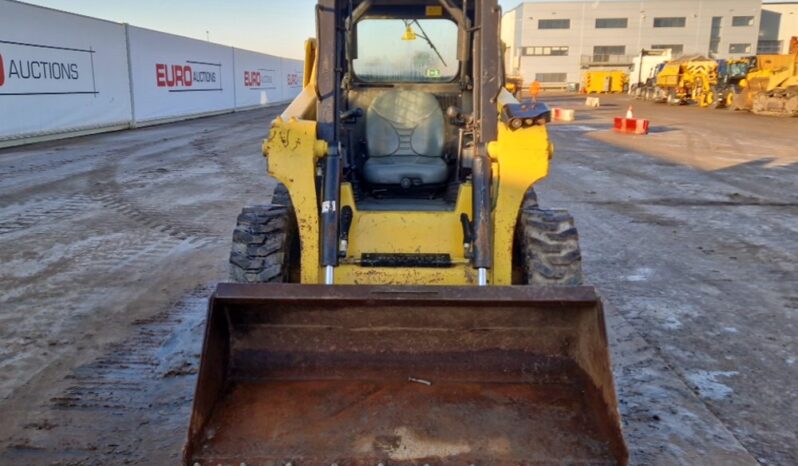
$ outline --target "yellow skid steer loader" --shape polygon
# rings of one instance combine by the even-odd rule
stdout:
[[[501,13],[496,0],[320,0],[316,9],[317,39],[306,43],[305,89],[273,124],[264,147],[269,173],[279,181],[270,204],[246,207],[238,217],[230,259],[232,283],[220,284],[210,301],[204,344],[183,464],[189,465],[411,465],[628,464],[628,455],[621,429],[601,302],[594,289],[583,285],[577,231],[568,212],[539,208],[532,185],[546,176],[553,149],[546,132],[551,110],[543,103],[518,101],[503,88],[499,28]]]

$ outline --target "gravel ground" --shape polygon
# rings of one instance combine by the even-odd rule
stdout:
[[[550,126],[557,149],[551,176],[539,186],[542,205],[570,208],[580,228],[587,277],[605,296],[621,410],[633,464],[798,465],[798,406],[795,317],[798,306],[798,154],[795,137],[798,121],[692,108],[676,108],[635,102],[624,96],[602,97],[601,109],[585,110],[579,98],[548,94],[543,99],[577,109],[577,122]],[[207,298],[215,282],[226,279],[229,237],[240,206],[266,201],[274,182],[267,177],[259,148],[268,124],[280,109],[268,109],[0,151],[0,390],[0,464],[48,465],[177,464],[189,414]],[[611,134],[611,116],[623,114],[632,102],[638,115],[652,119],[653,131],[648,137]]]

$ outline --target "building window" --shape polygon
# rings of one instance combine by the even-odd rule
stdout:
[[[723,16],[717,16],[712,18],[709,47],[710,57],[715,56],[719,53],[720,47],[720,40]]]
[[[542,83],[561,83],[566,82],[567,78],[567,73],[536,73],[534,79]]]
[[[625,46],[594,46],[593,55],[625,55]]]
[[[655,44],[651,46],[652,49],[657,50],[671,49],[672,54],[677,55],[683,53],[683,44]]]
[[[567,56],[569,51],[569,47],[565,46],[536,46],[532,47],[524,47],[524,56]]]
[[[628,18],[597,18],[595,21],[595,28],[628,28]]]
[[[538,21],[538,29],[570,29],[570,19],[542,19]]]
[[[732,26],[738,27],[743,26],[753,26],[754,22],[754,16],[732,16]]]
[[[780,54],[782,49],[782,41],[778,40],[759,40],[757,47],[757,54]]]
[[[593,54],[590,60],[591,63],[598,64],[602,63],[604,64],[617,63],[624,60],[625,56],[625,46],[594,46],[593,50]]]
[[[729,53],[738,54],[751,53],[751,44],[741,43],[735,44],[729,44]]]
[[[686,23],[686,17],[662,17],[658,18],[654,18],[653,27],[657,28],[676,27],[685,27]]]

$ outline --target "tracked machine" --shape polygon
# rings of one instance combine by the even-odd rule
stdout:
[[[791,43],[790,55],[774,55],[758,57],[759,66],[747,76],[747,102],[750,102],[750,108],[753,113],[758,114],[781,116],[798,116],[798,38],[794,37]]]
[[[316,9],[317,39],[307,42],[305,89],[272,125],[264,147],[269,173],[279,181],[270,203],[245,208],[238,217],[231,254],[231,283],[220,284],[211,299],[183,464],[190,465],[473,465],[564,464],[623,465],[628,463],[611,369],[602,304],[594,288],[583,285],[577,231],[567,211],[539,207],[532,187],[547,174],[554,149],[546,131],[551,111],[542,103],[518,101],[504,89],[499,38],[500,10],[496,1],[408,0],[320,0]]]

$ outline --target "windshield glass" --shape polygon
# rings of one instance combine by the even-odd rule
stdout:
[[[456,54],[458,37],[456,24],[450,20],[436,19],[405,20],[401,19],[364,19],[357,24],[357,59],[353,60],[353,69],[356,76],[363,81],[376,82],[450,82],[457,74],[459,67]]]
[[[729,70],[729,75],[735,77],[742,77],[746,76],[748,69],[747,65],[744,63],[735,63],[730,65]]]

